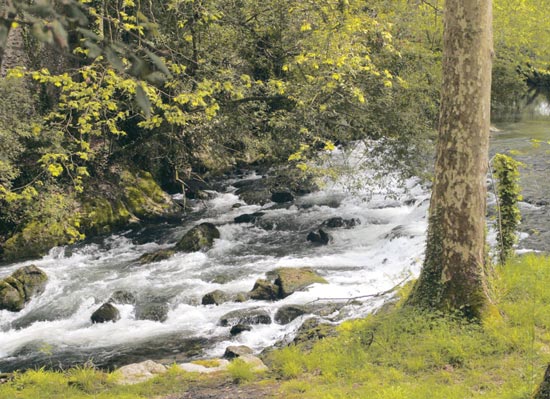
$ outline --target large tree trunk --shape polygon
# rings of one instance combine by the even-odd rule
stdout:
[[[444,28],[443,82],[439,126],[439,136],[433,188],[430,206],[427,245],[423,269],[408,303],[421,307],[449,311],[457,310],[469,317],[478,317],[487,300],[484,279],[486,192],[486,181],[490,117],[490,98],[492,51],[492,17],[491,0],[446,0]]]

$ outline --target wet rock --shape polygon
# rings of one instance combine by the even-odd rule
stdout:
[[[242,200],[248,204],[253,205],[264,205],[270,201],[271,197],[271,192],[269,188],[257,183],[256,184],[240,188],[235,192],[240,198]],[[262,181],[260,178],[256,181]]]
[[[271,318],[266,310],[258,308],[251,308],[249,309],[237,310],[230,312],[220,318],[220,326],[234,326],[240,324],[245,325],[268,324],[272,324]]]
[[[115,322],[120,319],[120,312],[115,306],[110,303],[104,303],[91,315],[91,319],[92,323],[96,323]]]
[[[238,324],[237,324],[230,329],[230,333],[233,337],[234,336],[246,331],[251,331],[252,329],[252,327],[248,325]]]
[[[236,203],[232,205],[233,210],[234,209],[240,208],[244,205],[240,203]]]
[[[185,182],[185,197],[191,199],[208,199],[209,195],[204,191],[206,190],[213,189],[205,181],[201,180],[194,179],[190,179]]]
[[[237,293],[234,299],[235,302],[241,303],[246,302],[249,298],[250,300],[248,293]]]
[[[41,294],[44,290],[48,279],[46,274],[40,269],[33,265],[29,265],[16,270],[12,275],[0,281],[0,310],[4,309],[15,312],[22,310],[27,302],[28,302],[35,296]]]
[[[413,239],[414,235],[410,234],[406,226],[400,225],[395,227],[389,232],[389,233],[384,236],[384,238],[391,241],[398,238],[403,237],[408,237]]]
[[[202,305],[213,305],[211,304],[218,305],[223,304],[229,300],[228,295],[224,292],[220,290],[216,290],[211,292],[204,295],[201,301]]]
[[[143,362],[124,366],[117,370],[119,377],[116,383],[123,385],[128,385],[140,383],[149,380],[157,375],[165,373],[168,369],[163,365],[155,362],[151,360],[147,360]]]
[[[345,219],[341,217],[334,217],[324,221],[322,224],[323,227],[332,228],[342,228],[349,229],[361,224],[361,222],[358,218]]]
[[[275,322],[279,323],[284,325],[289,323],[295,319],[305,314],[310,313],[306,307],[298,305],[287,305],[278,309],[274,317]]]
[[[179,251],[190,252],[194,252],[202,250],[206,250],[212,247],[214,239],[220,238],[220,231],[211,223],[203,223],[194,227],[185,234],[180,241],[176,244],[175,249]]]
[[[118,290],[114,292],[113,292],[110,297],[107,303],[111,303],[125,305],[130,304],[128,305],[133,305],[136,303],[136,299],[134,295],[131,292],[123,290]]]
[[[254,222],[265,214],[264,212],[257,212],[250,214],[246,214],[240,215],[234,218],[234,222],[237,223],[254,223]]]
[[[258,279],[249,295],[250,298],[256,300],[275,300],[279,298],[279,287],[267,280],[263,279]]]
[[[307,237],[307,241],[309,241],[317,245],[328,245],[331,239],[330,235],[323,230],[319,228],[318,232],[314,232],[314,231],[310,232]]]
[[[162,322],[166,321],[169,309],[167,302],[155,301],[143,303],[136,305],[136,319],[141,320],[148,320]]]
[[[162,249],[160,250],[142,255],[137,261],[141,264],[147,264],[157,262],[168,259],[174,255],[176,251],[171,249]]]
[[[223,358],[230,359],[232,359],[240,357],[244,355],[251,355],[253,354],[253,350],[247,346],[242,345],[240,346],[231,346],[227,347],[223,356]]]
[[[294,200],[294,198],[293,194],[287,191],[278,191],[272,193],[271,200],[272,201],[276,203],[283,203],[290,202]]]
[[[296,291],[302,290],[315,283],[327,284],[327,281],[312,269],[307,267],[302,268],[278,268],[268,273],[268,278],[274,279],[274,284],[279,287],[279,298],[284,298],[290,295]]]

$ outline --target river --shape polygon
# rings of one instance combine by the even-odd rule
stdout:
[[[221,356],[228,345],[246,345],[258,351],[292,335],[307,316],[302,316],[287,324],[254,325],[252,330],[234,337],[229,334],[229,328],[220,326],[219,321],[224,314],[237,309],[260,307],[268,311],[271,316],[283,305],[309,303],[319,298],[351,298],[382,292],[419,273],[424,249],[429,191],[415,179],[408,180],[402,189],[392,182],[391,176],[382,184],[369,184],[350,193],[344,178],[327,184],[322,190],[296,199],[291,205],[282,207],[275,204],[233,206],[241,202],[233,185],[239,180],[260,178],[252,174],[223,182],[223,188],[207,201],[195,203],[192,212],[180,222],[148,225],[70,247],[54,248],[42,259],[0,266],[0,278],[7,276],[21,266],[35,264],[49,275],[46,292],[32,300],[19,314],[0,310],[0,372],[33,367],[66,367],[90,361],[101,367],[112,367],[149,358],[170,362],[180,362],[196,358]],[[539,119],[521,122],[496,124],[501,131],[492,135],[492,152],[513,149],[522,151],[518,158],[530,166],[522,173],[525,201],[521,205],[523,217],[521,248],[541,250],[548,249],[549,238],[548,191],[550,187],[547,183],[550,125],[547,120]],[[329,285],[317,284],[277,302],[247,300],[243,303],[228,302],[221,305],[201,305],[202,295],[217,289],[230,293],[250,291],[256,280],[273,268],[310,266],[328,281]],[[212,222],[218,226],[221,236],[210,251],[175,255],[169,259],[142,266],[136,261],[141,255],[174,244],[190,227],[203,222]],[[92,324],[89,316],[117,290],[126,290],[135,294],[139,302],[162,301],[169,306],[167,321],[136,320],[134,305],[118,305],[122,319],[115,323]],[[324,221],[335,216],[360,219],[362,223],[350,229],[329,229],[333,239],[330,245],[319,247],[307,242],[306,235]],[[324,319],[336,323],[351,318],[363,316],[382,304],[387,297],[367,298],[349,304]],[[236,216],[260,210],[265,213],[257,224],[237,224],[233,221]],[[533,138],[546,141],[536,149],[530,144]],[[366,182],[370,172],[365,171],[363,176]]]

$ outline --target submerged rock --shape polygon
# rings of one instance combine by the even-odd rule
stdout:
[[[224,292],[220,290],[216,290],[211,292],[204,295],[201,301],[202,305],[211,305],[213,304],[218,305],[223,304],[223,303],[228,301],[229,299],[228,295]]]
[[[131,292],[123,290],[118,290],[112,293],[108,301],[108,303],[110,303],[126,305],[126,304],[133,305],[136,303],[136,299],[134,295]]]
[[[342,228],[349,229],[361,224],[361,223],[360,219],[354,218],[349,219],[345,219],[341,217],[334,217],[324,221],[321,226],[329,228]]]
[[[159,250],[154,252],[148,253],[146,253],[139,258],[138,261],[141,264],[147,264],[157,262],[168,259],[174,255],[176,251],[172,249],[161,249]]]
[[[26,303],[30,301],[32,297],[38,295],[44,291],[48,278],[46,274],[40,269],[34,265],[29,265],[16,270],[12,275],[0,281],[0,310],[4,309],[15,312],[22,310]]]
[[[237,223],[254,223],[254,222],[265,214],[264,212],[257,212],[250,214],[246,214],[240,215],[234,218],[234,222]]]
[[[162,322],[166,321],[168,316],[169,307],[166,302],[158,301],[150,301],[152,302],[140,303],[136,306],[136,319],[141,320],[148,320]]]
[[[244,325],[271,324],[272,320],[267,311],[259,308],[249,308],[251,309],[236,310],[228,313],[221,317],[220,322],[220,326],[234,326],[239,324]]]
[[[210,249],[213,245],[214,239],[220,238],[220,231],[211,223],[203,223],[194,227],[187,232],[176,245],[175,249],[179,251],[189,252],[193,252]]]
[[[231,328],[230,333],[233,337],[234,336],[246,331],[251,331],[252,329],[252,327],[248,325],[238,324]]]
[[[252,290],[249,294],[249,298],[257,300],[275,300],[279,298],[279,287],[267,280],[263,279],[258,279],[255,284]]]
[[[110,303],[104,303],[91,315],[91,319],[92,323],[96,323],[115,322],[120,319],[120,312],[115,306]]]
[[[309,241],[317,245],[328,245],[331,239],[330,235],[320,228],[317,233],[313,231],[311,232],[307,235],[307,241]]]

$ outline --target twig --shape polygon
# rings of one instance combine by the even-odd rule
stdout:
[[[409,279],[412,276],[409,274],[402,280],[397,284],[391,288],[385,291],[372,294],[358,296],[354,297],[342,298],[318,298],[312,301],[307,303],[308,304],[314,303],[320,301],[341,301],[345,300],[348,303],[358,299],[371,298],[376,298],[381,297],[393,292]]]

